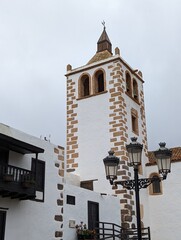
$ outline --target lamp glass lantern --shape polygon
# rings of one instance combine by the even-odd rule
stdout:
[[[171,161],[172,151],[164,146],[166,146],[166,143],[160,143],[160,148],[156,151],[154,153],[156,160],[158,168],[159,173],[163,175],[164,178],[166,178],[167,174],[170,173],[171,165]]]
[[[142,152],[143,146],[143,145],[137,142],[137,138],[135,137],[131,138],[132,142],[128,145],[126,145],[126,148],[128,152],[129,158],[129,166],[138,167],[136,166],[141,165]]]
[[[119,158],[115,156],[114,155],[114,151],[108,151],[109,155],[105,158],[103,160],[105,167],[106,177],[109,181],[110,179],[110,183],[113,184],[113,182],[116,178],[117,180],[117,173],[119,162]]]

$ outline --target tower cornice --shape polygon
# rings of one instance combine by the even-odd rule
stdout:
[[[144,80],[142,78],[135,69],[132,68],[124,59],[120,57],[120,55],[116,54],[118,55],[115,55],[103,60],[89,64],[90,65],[85,65],[81,67],[77,68],[67,71],[68,72],[64,75],[67,77],[77,73],[89,70],[94,68],[97,67],[101,66],[108,63],[113,62],[117,60],[119,61],[127,67],[132,74],[136,76],[143,84],[144,82]]]

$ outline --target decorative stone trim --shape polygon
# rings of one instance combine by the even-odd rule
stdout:
[[[67,78],[67,167],[66,165],[67,172],[73,172],[78,167],[78,163],[76,161],[79,155],[78,152],[78,127],[77,111],[76,113],[78,106],[77,101],[75,93],[76,92],[75,85],[75,81],[74,81],[68,77]]]
[[[144,94],[142,89],[140,92],[139,100],[140,98],[140,111],[142,126],[141,124],[142,130],[143,140],[142,140],[144,148],[143,149],[145,153],[145,156],[148,157],[148,148],[147,137],[146,122],[145,112],[144,99]]]
[[[58,212],[62,214],[57,214],[54,216],[54,221],[59,222],[60,224],[59,230],[55,231],[55,238],[59,240],[64,240],[62,239],[63,235],[63,191],[64,187],[63,184],[59,183],[58,182],[56,187],[60,197],[61,198],[57,199],[57,206],[59,210],[60,211]],[[64,148],[60,146],[58,146],[54,148],[54,153],[55,153],[57,158],[57,162],[55,162],[55,167],[58,168],[58,173],[60,177],[60,179],[63,179],[64,175]]]
[[[127,131],[128,130],[127,123],[127,117],[126,104],[124,96],[125,92],[125,80],[123,77],[123,70],[122,65],[120,61],[116,61],[107,68],[111,69],[110,75],[109,88],[109,92],[110,96],[109,101],[109,111],[110,109],[109,120],[110,129],[109,131],[111,135],[110,139],[111,149],[115,151],[115,155],[121,158],[120,164],[120,168],[118,171],[118,180],[129,179],[131,174],[127,165],[128,156],[127,155],[126,147],[125,147],[128,140],[128,136]],[[119,196],[120,200],[121,208],[121,218],[122,226],[126,227],[130,227],[130,224],[132,220],[132,216],[133,212],[132,209],[133,207],[131,203],[134,202],[133,197],[130,193],[131,191],[124,189],[115,189],[115,194]]]

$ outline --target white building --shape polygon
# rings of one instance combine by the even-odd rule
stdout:
[[[115,55],[112,54],[112,46],[104,27],[103,31],[97,44],[97,52],[89,62],[85,65],[75,69],[70,65],[67,66],[67,156],[67,171],[79,175],[82,181],[98,179],[95,183],[95,191],[100,192],[104,191],[108,193],[116,194],[120,199],[121,205],[121,219],[123,227],[131,227],[135,221],[134,194],[133,190],[117,189],[113,189],[106,179],[105,174],[103,159],[107,154],[110,149],[114,151],[116,156],[120,157],[121,161],[120,168],[118,172],[119,180],[129,179],[133,177],[133,173],[127,164],[128,157],[126,149],[126,145],[130,142],[130,137],[137,137],[139,142],[143,143],[143,160],[142,165],[139,170],[140,175],[145,176],[145,170],[144,166],[147,160],[147,141],[145,115],[144,102],[143,79],[141,71],[132,68],[121,56],[118,48],[115,49]],[[144,190],[142,197],[141,204],[145,214],[142,214],[144,225],[149,226],[147,200],[148,196]]]
[[[53,145],[48,141],[36,138],[5,125],[0,124],[0,240],[18,239],[35,240],[66,239],[77,240],[75,225],[81,222],[87,223],[88,215],[88,206],[96,206],[99,210],[99,219],[102,221],[114,222],[120,226],[120,219],[118,210],[119,200],[116,196],[111,196],[98,193],[80,187],[80,180],[78,176],[72,176],[69,173],[64,176],[64,150],[62,147]]]
[[[103,159],[107,154],[110,149],[114,151],[116,156],[120,157],[120,168],[118,172],[118,180],[125,180],[134,178],[132,169],[127,166],[128,155],[126,149],[126,144],[130,143],[130,137],[137,137],[139,142],[143,145],[142,165],[139,169],[139,178],[146,178],[158,175],[158,171],[153,158],[153,153],[148,153],[146,124],[144,102],[143,77],[141,71],[133,68],[122,58],[119,48],[115,48],[115,55],[112,54],[112,46],[104,26],[104,29],[97,43],[97,52],[93,57],[86,65],[73,69],[71,65],[67,65],[67,167],[67,171],[79,176],[82,182],[90,182],[97,179],[94,183],[95,191],[100,192],[104,191],[109,194],[116,194],[120,200],[120,211],[121,225],[124,227],[134,227],[136,222],[135,203],[135,197],[134,190],[125,190],[121,186],[117,189],[111,186],[105,178]],[[154,183],[147,188],[140,191],[140,202],[142,226],[151,227],[151,237],[155,240],[169,240],[173,238],[180,239],[180,222],[181,214],[179,210],[179,198],[181,190],[179,180],[181,153],[180,148],[173,149],[172,163],[172,174],[169,174],[166,181]]]
[[[134,228],[136,220],[134,190],[112,187],[106,179],[103,161],[111,148],[120,159],[120,167],[118,173],[118,180],[133,179],[133,170],[128,167],[128,155],[126,149],[131,137],[137,137],[139,142],[143,144],[142,164],[139,169],[140,178],[158,176],[155,164],[155,159],[152,152],[147,153],[147,139],[144,102],[143,78],[141,71],[132,68],[122,57],[118,48],[114,49],[116,54],[112,55],[112,46],[104,27],[103,31],[97,45],[97,52],[89,62],[84,66],[74,69],[68,64],[67,69],[67,134],[66,161],[64,157],[64,148],[21,132],[0,123],[0,240],[18,239],[23,240],[48,240],[52,239],[65,240],[77,240],[75,225],[85,222],[89,229],[93,229],[99,226],[97,222],[107,222],[128,228]],[[159,182],[152,184],[146,189],[140,191],[141,218],[143,227],[151,226],[151,236],[153,240],[161,240],[180,239],[179,231],[181,214],[179,210],[179,198],[181,189],[179,181],[181,153],[180,148],[173,148],[172,171],[165,182]]]
[[[55,239],[56,236],[62,236],[62,226],[63,218],[61,212],[63,208],[63,176],[61,177],[59,173],[59,168],[62,168],[63,160],[63,148],[52,144],[43,140],[28,135],[3,124],[0,124],[0,240],[21,239],[31,240],[34,239],[38,240],[43,239]]]

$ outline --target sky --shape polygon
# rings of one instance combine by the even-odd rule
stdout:
[[[66,80],[65,76],[67,64],[71,64],[73,68],[85,65],[96,52],[97,42],[103,30],[102,21],[106,21],[106,30],[114,48],[119,47],[122,58],[134,68],[142,71],[145,83],[144,87],[148,142],[149,150],[154,150],[158,148],[158,142],[167,142],[167,147],[176,147],[181,146],[181,132],[180,128],[181,120],[181,41],[181,0],[91,0],[87,1],[83,0],[0,0],[0,82],[1,86],[0,103],[0,122],[37,137],[48,137],[52,143],[65,146],[66,123]]]

